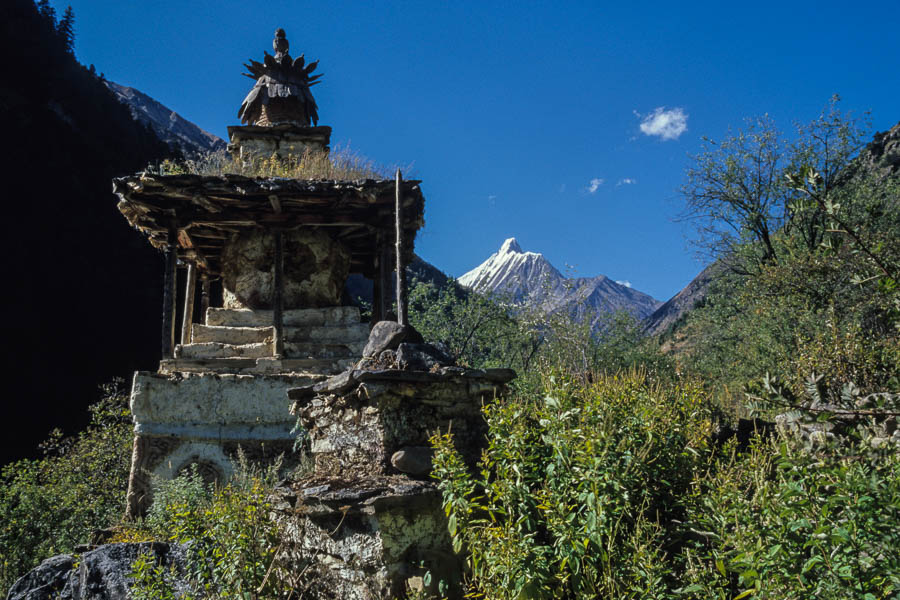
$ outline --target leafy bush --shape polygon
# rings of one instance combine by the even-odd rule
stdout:
[[[523,372],[529,370],[541,343],[539,334],[513,315],[510,307],[493,298],[467,290],[451,279],[447,285],[440,287],[432,283],[415,282],[410,291],[409,298],[410,323],[428,340],[441,342],[446,345],[451,355],[462,364],[475,368],[488,367],[511,367]]]
[[[103,387],[103,400],[90,407],[92,421],[86,430],[71,438],[63,438],[59,431],[54,431],[44,446],[45,456],[38,460],[21,460],[5,466],[0,477],[0,589],[6,589],[18,578],[45,559],[56,554],[73,551],[76,545],[89,542],[92,531],[106,527],[117,521],[123,513],[131,457],[132,425],[127,405],[127,396],[118,383]]]
[[[900,590],[900,458],[895,451],[876,458],[869,447],[861,445],[811,452],[797,439],[783,439],[758,444],[745,456],[736,455],[709,481],[698,482],[697,504],[689,513],[694,527],[706,534],[709,543],[685,552],[694,568],[687,571],[684,593],[696,598],[804,599],[893,598]]]
[[[698,385],[683,383],[666,388],[648,382],[645,374],[634,372],[624,375],[599,376],[588,386],[555,375],[545,380],[544,397],[522,396],[486,408],[490,443],[480,463],[480,476],[470,473],[452,446],[452,435],[435,436],[435,476],[439,478],[454,546],[468,552],[472,586],[486,598],[668,597],[673,571],[666,551],[674,541],[669,526],[682,517],[694,474],[705,464],[711,425]]]
[[[226,485],[213,488],[205,484],[196,469],[169,481],[157,481],[154,487],[154,502],[146,520],[136,528],[148,537],[188,544],[188,577],[197,597],[237,598],[264,597],[282,597],[295,587],[299,588],[298,575],[285,560],[281,547],[280,529],[271,516],[270,495],[278,478],[279,462],[264,469],[250,465],[240,455],[233,478]],[[174,594],[174,583],[169,575],[144,561],[135,563],[133,570],[137,593],[149,598]]]

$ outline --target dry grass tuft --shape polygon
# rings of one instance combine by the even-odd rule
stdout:
[[[397,167],[386,167],[375,163],[371,160],[361,156],[347,147],[337,147],[329,152],[305,148],[300,154],[282,158],[275,155],[255,159],[246,163],[222,151],[208,153],[199,157],[178,162],[168,160],[162,163],[160,172],[167,175],[182,174],[190,174],[210,176],[221,176],[227,174],[267,178],[278,177],[307,180],[337,180],[388,179],[393,177]]]

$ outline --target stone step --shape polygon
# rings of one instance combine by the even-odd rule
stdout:
[[[181,346],[180,358],[193,359],[242,358],[258,358],[271,357],[273,353],[273,343],[231,344],[212,342],[186,344]]]
[[[285,310],[283,314],[283,326],[347,325],[361,322],[358,307],[348,306],[335,307]],[[273,325],[273,314],[271,310],[211,308],[207,309],[206,320],[206,325],[211,326],[246,327],[264,327]]]
[[[302,358],[327,359],[350,358],[358,360],[362,355],[362,349],[365,343],[343,344],[326,344],[303,342],[296,343],[286,342],[284,346],[286,358]]]
[[[339,343],[348,344],[361,342],[364,344],[368,340],[369,332],[368,324],[362,323],[353,324],[317,326],[284,327],[285,342],[304,342],[325,344],[330,343]]]
[[[177,358],[160,361],[159,373],[222,373],[255,374],[291,374],[300,373],[329,375],[341,372],[354,363],[355,359],[285,359],[263,358],[259,359],[249,358],[227,358],[209,359]]]
[[[274,327],[241,327],[213,326],[198,324],[192,324],[192,344],[210,342],[237,345],[271,342],[274,338]]]

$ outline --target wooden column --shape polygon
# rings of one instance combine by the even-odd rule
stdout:
[[[275,332],[274,347],[274,353],[276,358],[282,358],[284,353],[283,324],[283,238],[281,229],[276,229],[273,231],[274,241],[274,269],[273,298],[272,302],[273,308],[273,324]]]
[[[168,229],[167,242],[165,257],[165,263],[162,326],[162,359],[174,358],[176,302],[177,248],[177,227],[173,222]]]
[[[380,262],[381,266],[378,275],[381,280],[381,300],[383,309],[382,320],[388,320],[392,310],[392,299],[393,295],[392,286],[393,283],[392,278],[393,269],[390,267],[393,261],[390,243],[385,239],[379,248]]]
[[[372,312],[371,325],[384,320],[385,310],[383,294],[383,281],[382,272],[385,268],[382,250],[382,236],[380,232],[376,236],[376,241],[374,251],[375,261],[375,267],[373,281],[373,289]]]
[[[188,265],[182,323],[181,342],[182,346],[191,343],[192,330],[197,274],[195,263],[191,262]]]
[[[396,173],[395,184],[395,218],[396,240],[396,280],[397,322],[402,325],[408,325],[407,310],[406,275],[403,261],[404,241],[403,237],[402,218],[402,195],[401,190],[402,176],[399,168]]]
[[[207,314],[210,304],[210,281],[207,273],[203,273],[201,276],[201,319],[205,325]]]

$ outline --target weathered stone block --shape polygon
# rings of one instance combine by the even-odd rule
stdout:
[[[350,267],[350,254],[345,246],[322,231],[313,229],[298,229],[283,233],[284,256],[283,303],[286,309],[305,307],[327,307],[339,304]],[[222,252],[222,280],[224,291],[224,304],[226,308],[271,309],[274,286],[274,236],[270,231],[250,230],[227,241]]]
[[[352,600],[407,598],[407,588],[423,580],[427,572],[430,583],[424,590],[428,597],[458,598],[461,593],[460,579],[461,561],[452,551],[439,493],[433,483],[399,477],[361,478],[325,477],[315,476],[280,491],[277,513],[284,532],[284,540],[289,550],[309,565],[306,572],[307,590],[310,597],[334,597]],[[446,591],[440,595],[437,588],[442,582]]]
[[[246,327],[213,326],[198,324],[192,324],[192,331],[191,340],[193,344],[210,342],[237,345],[271,342],[274,338],[274,326]]]
[[[294,327],[285,327],[285,341],[290,342],[349,343],[365,343],[369,334],[368,324],[360,323],[355,324],[321,325]]]
[[[332,306],[334,307],[293,309],[283,311],[283,323],[284,327],[316,325],[339,325],[359,323],[360,317],[359,308],[352,306]],[[243,308],[211,308],[207,309],[206,320],[206,325],[211,326],[246,327],[264,327],[273,325],[273,314],[271,310],[254,310]]]
[[[241,358],[261,358],[273,355],[274,349],[272,342],[262,343],[253,343],[237,345],[212,342],[192,343],[181,346],[180,357],[191,359]]]
[[[323,472],[346,471],[371,474],[397,472],[391,461],[393,454],[407,447],[427,447],[430,434],[437,430],[446,431],[451,423],[455,441],[465,460],[474,464],[484,443],[487,428],[480,410],[484,402],[504,393],[505,383],[492,381],[485,372],[452,367],[445,367],[435,372],[388,370],[376,371],[352,370],[308,387],[291,390],[290,395],[296,402],[293,409],[309,436],[311,450],[317,466]]]

